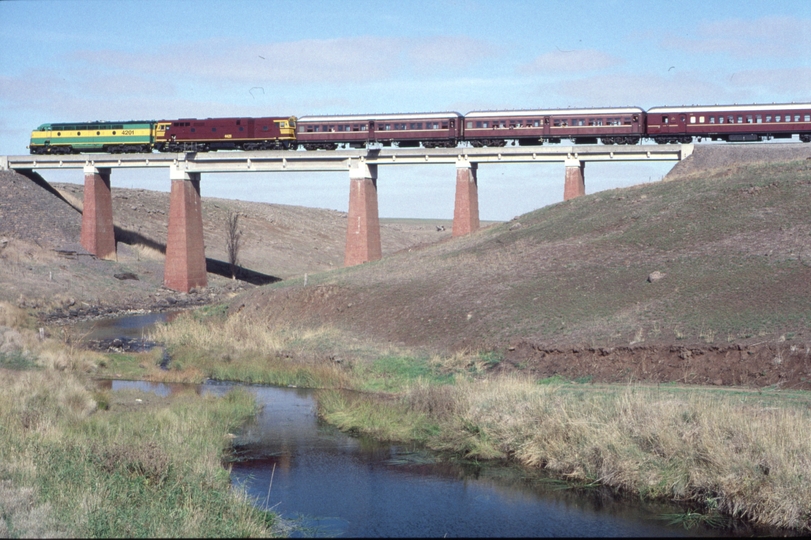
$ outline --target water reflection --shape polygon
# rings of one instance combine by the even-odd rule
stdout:
[[[173,311],[139,314],[120,317],[79,322],[74,325],[75,330],[87,347],[95,350],[123,352],[141,352],[150,350],[158,344],[147,339],[148,333],[156,324],[170,322],[184,311]]]
[[[159,383],[144,381],[112,380],[100,380],[96,382],[99,389],[116,391],[127,390],[136,390],[155,394],[164,397],[186,393],[193,389],[199,395],[203,394],[205,391],[203,386],[178,383]]]
[[[724,535],[724,531],[694,530],[666,526],[656,515],[678,511],[670,507],[621,503],[600,493],[586,495],[556,489],[523,470],[507,467],[483,467],[446,462],[427,452],[406,446],[382,444],[369,439],[349,437],[317,420],[313,390],[247,386],[263,407],[261,413],[239,433],[235,448],[239,461],[232,464],[232,481],[242,487],[263,506],[271,508],[300,527],[293,536],[685,536]],[[111,381],[112,390],[132,388],[169,395],[177,385],[158,385],[143,382]],[[201,387],[203,393],[223,394],[236,385],[211,383]]]

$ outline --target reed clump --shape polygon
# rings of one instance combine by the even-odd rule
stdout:
[[[166,344],[176,365],[181,364],[184,370],[196,370],[204,378],[266,384],[289,385],[317,388],[344,388],[351,383],[343,366],[327,353],[329,345],[340,339],[339,333],[331,328],[320,328],[312,330],[289,327],[278,328],[238,313],[227,317],[206,317],[190,313],[181,315],[169,324],[157,326],[150,338]]]

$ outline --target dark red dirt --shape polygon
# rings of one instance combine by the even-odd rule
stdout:
[[[688,384],[745,386],[811,390],[811,349],[805,344],[793,344],[789,342],[723,346],[650,346],[638,347],[547,349],[523,341],[507,351],[497,370],[502,371],[522,370],[543,378],[558,375],[571,380],[586,379],[598,382],[646,382],[651,383],[678,382]]]

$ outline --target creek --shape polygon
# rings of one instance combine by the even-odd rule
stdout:
[[[261,506],[279,514],[291,526],[290,535],[295,537],[326,536],[370,537],[390,536],[455,537],[536,537],[719,536],[752,535],[755,531],[740,523],[734,531],[713,529],[701,526],[686,529],[681,525],[669,525],[663,516],[684,513],[684,508],[638,501],[621,501],[603,490],[578,491],[565,484],[513,466],[464,463],[418,448],[384,443],[365,437],[351,437],[317,419],[317,390],[263,386],[209,381],[202,385],[169,384],[116,380],[100,382],[101,387],[113,390],[133,389],[165,396],[194,387],[198,393],[221,395],[238,386],[253,393],[261,409],[256,418],[242,428],[234,442],[234,461],[230,463],[232,483],[244,489]],[[162,313],[130,316],[89,323],[83,331],[85,343],[131,343],[130,351],[154,346],[142,337],[156,323],[171,320],[172,314]]]
[[[234,441],[235,461],[230,464],[232,483],[245,489],[258,505],[276,512],[292,525],[291,536],[322,536],[374,537],[387,536],[466,536],[489,537],[587,536],[608,537],[647,536],[726,536],[734,532],[667,524],[662,515],[684,512],[674,506],[621,501],[602,491],[579,492],[516,467],[459,463],[419,448],[381,443],[372,439],[351,437],[320,421],[316,414],[317,391],[301,389],[209,382],[196,386],[197,392],[221,395],[238,386],[251,391],[262,409],[255,419],[243,428]],[[112,390],[136,389],[166,396],[174,392],[188,391],[189,385],[114,380],[101,383]]]

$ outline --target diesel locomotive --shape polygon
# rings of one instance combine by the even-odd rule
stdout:
[[[186,119],[151,121],[61,123],[42,124],[32,132],[29,148],[31,154],[63,154],[87,152],[121,153],[138,152],[198,152],[220,150],[331,150],[340,148],[364,148],[371,144],[409,148],[452,148],[464,143],[473,147],[500,147],[512,144],[527,146],[570,140],[574,144],[637,144],[645,138],[660,144],[691,142],[695,140],[736,141],[760,141],[798,136],[802,142],[811,142],[811,103],[789,104],[658,107],[647,110],[637,107],[477,111],[462,115],[455,112],[361,115],[293,116],[286,117]]]

